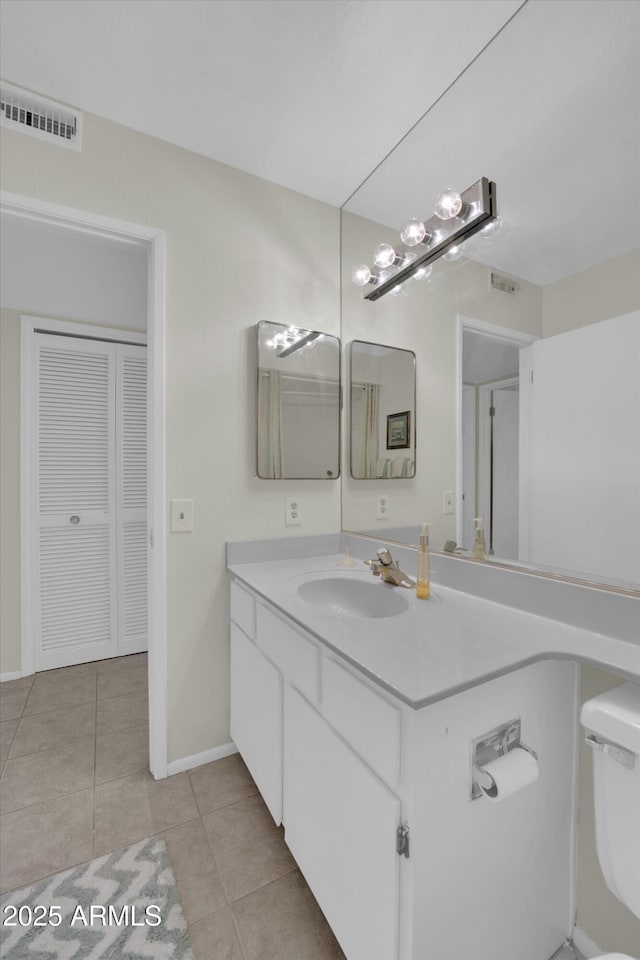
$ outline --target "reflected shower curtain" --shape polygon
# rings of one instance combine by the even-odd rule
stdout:
[[[357,462],[353,471],[356,477],[367,478],[375,478],[378,455],[378,419],[380,387],[376,384],[366,383],[357,386],[361,391],[361,403],[359,433],[357,448]]]
[[[258,471],[260,477],[278,479],[283,477],[283,446],[281,396],[281,374],[273,370],[266,371],[262,370],[260,375],[259,390]]]

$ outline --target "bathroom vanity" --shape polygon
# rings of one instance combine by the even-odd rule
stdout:
[[[339,553],[252,562],[229,562],[231,585],[231,734],[276,823],[283,824],[287,843],[349,960],[514,960],[516,944],[518,960],[548,960],[572,932],[574,921],[578,653],[588,642],[583,629],[435,584],[431,601],[418,601],[413,593],[374,580],[361,561],[349,568]],[[537,757],[538,778],[500,800],[492,800],[479,789],[476,773],[486,747],[498,742],[505,751],[520,745]],[[631,673],[638,648],[621,640],[619,669]],[[363,556],[374,544],[361,541]]]

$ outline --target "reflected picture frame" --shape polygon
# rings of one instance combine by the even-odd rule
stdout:
[[[410,411],[396,413],[387,415],[387,449],[405,449],[411,447],[410,438]]]

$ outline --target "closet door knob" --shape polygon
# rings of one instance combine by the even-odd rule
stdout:
[[[77,515],[72,515],[70,518],[70,523],[74,525],[80,524],[79,523],[81,518]]]

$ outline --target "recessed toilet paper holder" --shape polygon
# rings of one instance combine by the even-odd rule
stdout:
[[[471,749],[470,765],[471,769],[471,781],[470,800],[477,800],[483,796],[483,790],[490,790],[495,787],[494,779],[482,768],[486,765],[516,748],[524,749],[537,760],[537,753],[521,742],[521,719],[517,718],[500,725],[479,737],[472,740],[470,745]]]

